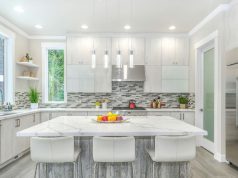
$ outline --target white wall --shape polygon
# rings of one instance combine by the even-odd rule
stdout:
[[[12,29],[5,25],[1,23],[0,24],[3,26],[7,28],[13,32],[15,33],[15,62],[18,61],[18,60],[29,52],[29,40],[25,37],[21,35]],[[15,91],[28,91],[28,82],[23,80],[15,79]],[[15,69],[12,70],[15,70],[15,75],[17,76],[21,74],[23,72],[24,68],[19,66],[15,65]]]

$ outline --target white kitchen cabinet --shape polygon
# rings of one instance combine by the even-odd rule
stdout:
[[[162,70],[161,66],[146,66],[145,69],[146,81],[145,79],[144,86],[144,92],[161,92],[162,87],[161,78],[161,68]]]
[[[164,37],[166,38],[162,38],[162,58],[163,62],[162,65],[176,65],[175,54],[176,48],[175,50],[176,42],[175,38],[171,37]]]
[[[167,38],[162,38],[162,60],[163,60],[162,64],[166,66],[175,65],[188,65],[188,55],[189,45],[189,41],[187,37],[165,37]]]
[[[67,65],[67,91],[70,92],[94,92],[94,71],[91,67],[90,65]]]
[[[170,116],[177,119],[181,120],[181,112],[170,112]]]
[[[14,149],[13,151],[15,144],[14,146],[15,141],[15,137],[14,133],[15,127],[16,124],[14,119],[6,119],[8,120],[4,120],[0,121],[0,140],[1,138],[0,143],[0,162],[1,164],[12,158],[14,155]]]
[[[105,66],[97,66],[94,70],[95,74],[94,79],[95,77],[94,84],[94,92],[101,93],[108,93],[112,92],[112,88],[111,73],[112,73],[111,71],[111,67],[110,67],[106,69],[103,67]]]
[[[121,53],[121,59],[123,64],[125,65],[129,65],[130,48],[131,49],[133,50],[134,58],[134,64],[137,65],[144,65],[145,63],[145,42],[144,38],[131,38],[127,37],[129,38],[112,38],[112,64],[115,65],[116,65],[116,59],[119,49]]]
[[[93,48],[93,39],[88,37],[68,37],[67,40],[67,64],[80,64],[89,65],[91,64],[91,60],[90,60]]]
[[[189,39],[186,37],[177,37],[175,43],[175,60],[177,65],[188,65],[189,51]]]
[[[183,121],[189,124],[194,125],[195,125],[195,113],[193,112],[185,112],[181,113],[183,114]]]
[[[47,121],[51,119],[51,113],[49,112],[41,112],[41,120],[40,121],[41,123]]]
[[[56,112],[52,112],[51,115],[51,119],[53,119],[57,117],[64,116],[68,116],[68,113],[63,111],[60,111]]]
[[[148,65],[162,65],[162,39],[160,38],[150,38],[146,39],[146,57],[145,62],[146,60],[145,64]]]
[[[163,92],[180,93],[188,92],[189,77],[189,73],[188,66],[162,66],[162,90]]]

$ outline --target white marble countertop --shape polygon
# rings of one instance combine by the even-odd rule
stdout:
[[[178,135],[182,134],[201,135],[205,135],[208,133],[201,129],[171,117],[167,116],[128,116],[129,120],[128,122],[120,123],[98,123],[92,119],[96,119],[96,116],[62,116],[42,123],[24,130],[17,132],[17,136],[144,136],[167,135]]]
[[[29,114],[37,113],[42,112],[79,112],[107,112],[112,111],[112,108],[103,109],[89,108],[41,108],[37,109],[33,109],[35,110],[29,109],[22,109],[10,111],[11,114],[3,115],[2,116],[0,111],[0,121],[6,119],[12,118]],[[170,108],[162,108],[160,109],[146,108],[145,113],[146,111],[150,112],[152,111],[161,112],[174,112],[179,111],[183,112],[196,111],[193,109],[188,109]],[[130,111],[138,111],[136,110],[127,110]],[[141,111],[140,109],[139,111]]]

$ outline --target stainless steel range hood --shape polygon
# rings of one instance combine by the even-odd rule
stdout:
[[[145,81],[145,69],[144,65],[135,65],[134,68],[129,68],[129,66],[125,65],[124,65],[120,68],[119,68],[115,65],[113,65],[112,68],[112,81]]]

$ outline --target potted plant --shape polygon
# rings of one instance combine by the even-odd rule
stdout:
[[[189,102],[189,99],[186,97],[180,96],[178,99],[178,101],[180,105],[180,109],[186,109]]]
[[[100,101],[96,101],[95,106],[96,104],[96,109],[99,109],[101,105],[101,102]]]
[[[37,109],[38,107],[39,98],[39,94],[36,88],[30,88],[29,93],[28,91],[28,96],[31,103],[31,109]]]

